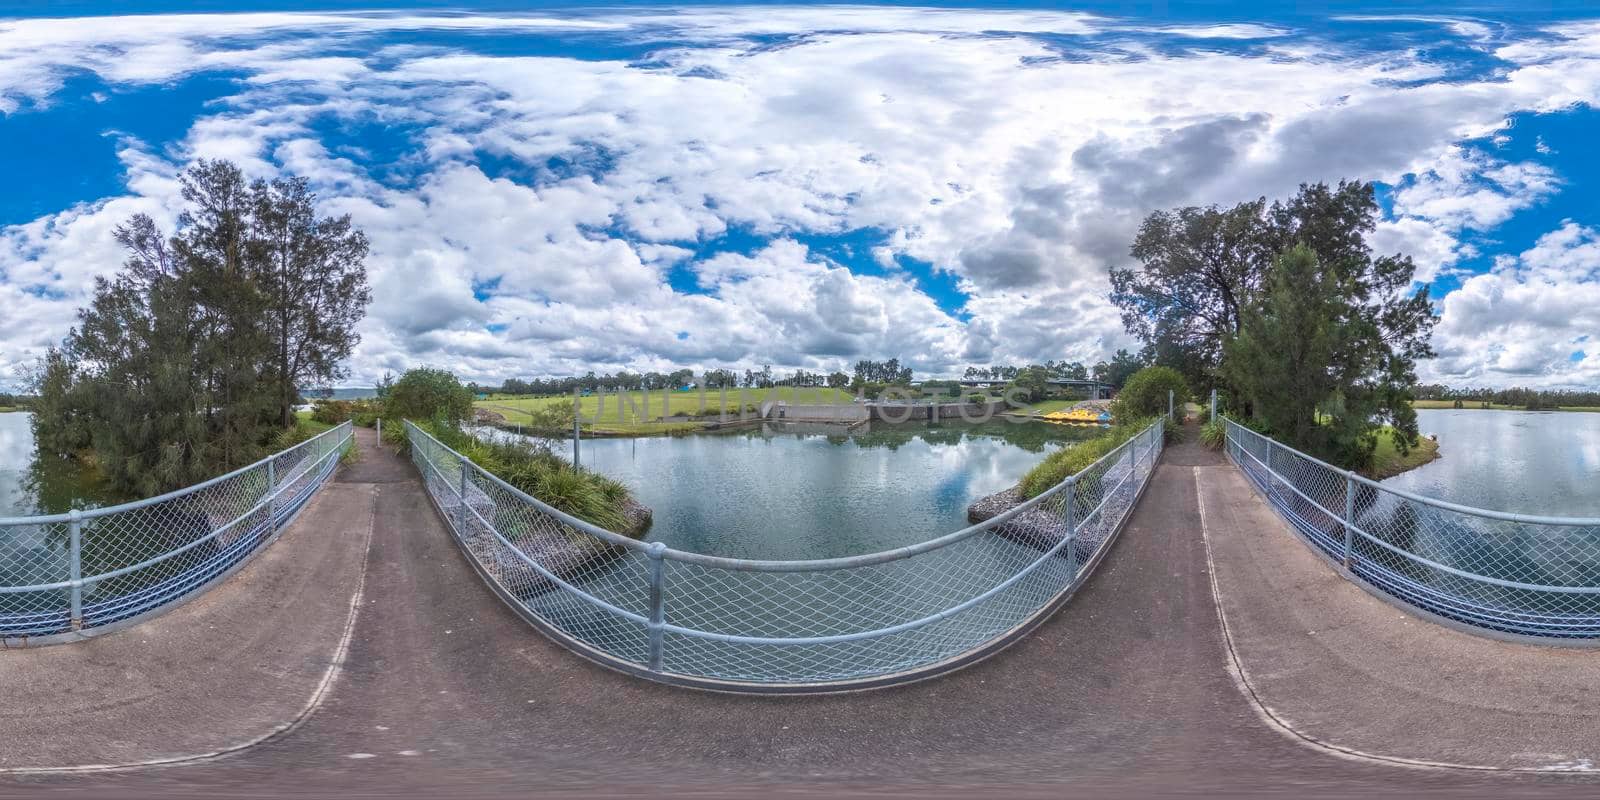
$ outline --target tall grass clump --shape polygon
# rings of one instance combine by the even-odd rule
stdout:
[[[442,419],[420,426],[441,442],[464,456],[483,469],[522,491],[567,514],[614,532],[627,532],[632,524],[626,512],[629,496],[626,486],[604,475],[578,469],[563,457],[533,442],[485,441]]]
[[[1149,426],[1151,420],[1139,420],[1115,426],[1099,437],[1075,443],[1051,454],[1026,474],[1019,484],[1018,491],[1023,499],[1031,499],[1063,481],[1068,477],[1081,471],[1129,440]]]
[[[1212,450],[1221,450],[1226,440],[1226,429],[1224,420],[1220,417],[1210,420],[1201,426],[1199,436],[1201,444]]]

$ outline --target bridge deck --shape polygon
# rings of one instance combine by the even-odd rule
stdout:
[[[28,757],[61,765],[129,760],[117,741],[144,743],[176,728],[118,708],[136,694],[152,709],[206,702],[208,711],[189,715],[186,737],[161,752],[206,752],[239,741],[242,732],[219,721],[250,714],[284,723],[299,714],[307,700],[262,704],[206,694],[210,686],[263,681],[271,669],[236,669],[241,658],[267,663],[282,652],[282,673],[310,675],[333,658],[338,637],[284,634],[305,622],[338,616],[358,582],[346,567],[337,592],[305,589],[278,598],[299,610],[279,612],[251,593],[251,576],[279,557],[317,571],[362,551],[363,507],[374,521],[363,599],[343,668],[317,709],[291,731],[227,756],[181,766],[75,776],[0,776],[0,792],[42,788],[159,793],[181,785],[214,792],[326,793],[359,787],[392,791],[566,791],[599,786],[624,794],[714,788],[731,797],[758,786],[832,796],[853,789],[884,786],[907,794],[969,796],[980,786],[1004,786],[1007,794],[1060,795],[1062,788],[1128,794],[1272,790],[1296,792],[1475,788],[1495,796],[1565,790],[1568,778],[1403,767],[1335,754],[1269,724],[1233,678],[1208,566],[1207,533],[1236,648],[1253,683],[1272,707],[1319,738],[1379,754],[1455,761],[1546,746],[1524,734],[1553,698],[1516,717],[1478,716],[1484,703],[1442,705],[1441,693],[1354,701],[1348,693],[1300,693],[1308,682],[1328,680],[1358,695],[1403,661],[1413,674],[1439,674],[1445,658],[1515,658],[1519,670],[1457,669],[1455,679],[1517,684],[1524,698],[1573,661],[1572,653],[1478,640],[1413,621],[1402,629],[1407,646],[1340,648],[1332,656],[1303,620],[1338,616],[1363,626],[1389,622],[1354,610],[1366,604],[1392,619],[1398,612],[1354,589],[1344,593],[1321,562],[1290,563],[1303,548],[1218,456],[1190,445],[1172,447],[1123,537],[1083,591],[1033,636],[972,668],[931,682],[856,695],[785,698],[716,695],[646,683],[596,667],[547,641],[506,610],[477,580],[435,516],[408,463],[378,449],[363,430],[364,462],[346,473],[261,560],[199,602],[153,625],[215,626],[215,607],[255,607],[254,645],[228,645],[217,633],[161,640],[151,626],[53,650],[0,653],[0,676],[35,670],[20,685],[8,679],[3,749],[32,738],[76,741],[74,749],[30,749]],[[97,663],[105,679],[74,689],[81,711],[75,716],[12,713],[53,700],[39,657]],[[308,534],[326,525],[333,506],[347,517],[340,548]],[[1595,741],[1582,726],[1552,755],[1568,760]],[[1469,752],[1452,745],[1491,725],[1498,743]],[[159,685],[143,686],[141,657],[170,672]],[[1489,696],[1465,684],[1448,691],[1456,699]],[[1573,694],[1563,699],[1577,709],[1598,705]],[[1409,729],[1402,723],[1425,706],[1433,709]],[[1369,637],[1352,626],[1345,642]]]

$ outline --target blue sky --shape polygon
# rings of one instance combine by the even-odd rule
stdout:
[[[959,6],[640,5],[586,9],[554,4],[251,3],[247,14],[235,3],[117,3],[66,3],[0,8],[0,139],[10,191],[0,194],[0,386],[17,386],[31,360],[69,330],[95,279],[122,263],[109,232],[135,212],[172,224],[178,211],[174,175],[196,157],[230,157],[255,175],[300,174],[311,179],[328,213],[350,213],[371,237],[374,301],[351,366],[353,384],[417,364],[444,365],[474,379],[688,366],[827,370],[864,358],[898,356],[926,375],[958,373],[968,365],[1065,359],[1092,362],[1131,345],[1106,297],[1108,267],[1128,265],[1127,245],[1139,220],[1153,209],[1287,195],[1302,181],[1377,180],[1388,216],[1371,238],[1374,249],[1413,255],[1442,317],[1424,379],[1471,385],[1600,385],[1600,171],[1590,145],[1600,125],[1600,26],[1575,4],[1516,5],[1311,4],[1133,3]]]

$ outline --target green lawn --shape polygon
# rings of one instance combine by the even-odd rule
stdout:
[[[1454,400],[1415,400],[1411,402],[1414,408],[1421,409],[1454,409]],[[1580,412],[1600,412],[1600,406],[1562,406],[1556,409],[1540,409]],[[1490,409],[1497,410],[1524,410],[1523,406],[1495,403],[1490,405]],[[1466,400],[1462,402],[1464,410],[1479,409],[1483,408],[1481,402]]]
[[[1439,444],[1425,436],[1419,439],[1418,445],[1414,447],[1405,455],[1401,456],[1396,449],[1387,426],[1379,433],[1371,467],[1361,472],[1369,478],[1380,480],[1406,472],[1438,458]]]
[[[301,427],[307,429],[313,433],[320,433],[330,429],[334,426],[312,419],[313,411],[296,411],[297,424]]]
[[[21,408],[16,406],[0,406],[0,413],[8,413],[15,412],[21,410]]]
[[[580,409],[585,419],[584,430],[595,433],[640,435],[680,433],[699,429],[704,426],[698,422],[660,422],[660,417],[696,414],[703,409],[714,412],[725,409],[730,416],[736,416],[741,405],[759,407],[763,402],[781,400],[791,403],[849,403],[854,396],[841,389],[776,387],[768,389],[728,390],[725,395],[721,390],[707,390],[703,396],[699,391],[652,391],[646,399],[643,392],[635,391],[619,395],[611,392],[580,398]],[[475,401],[474,406],[502,414],[511,425],[531,421],[531,411],[573,398],[569,395],[533,397],[523,396],[492,395],[487,399]]]

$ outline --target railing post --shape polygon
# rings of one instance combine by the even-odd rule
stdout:
[[[1352,472],[1347,470],[1345,474],[1345,489],[1344,516],[1343,521],[1345,533],[1344,542],[1343,565],[1347,570],[1351,567],[1353,545],[1354,525],[1354,505],[1353,501],[1355,483]]]
[[[1209,420],[1215,420],[1217,413],[1217,403],[1218,397],[1217,390],[1213,388],[1210,394],[1210,399]]]
[[[1065,549],[1068,560],[1069,574],[1074,580],[1078,574],[1079,565],[1075,548],[1076,516],[1076,491],[1077,475],[1072,475],[1067,478],[1064,493],[1065,497],[1063,511],[1066,530],[1065,536],[1066,540]],[[1137,457],[1137,451],[1135,447],[1135,460]]]
[[[575,469],[580,467],[580,456],[579,452],[580,444],[580,413],[578,404],[575,402],[574,409],[573,428],[572,461]]]
[[[667,545],[658,541],[650,544],[646,552],[650,560],[649,589],[648,659],[648,668],[655,673],[661,671],[664,645],[664,553]]]
[[[81,512],[77,509],[71,509],[69,513],[69,542],[70,624],[73,631],[78,631],[83,627],[82,610],[82,578],[81,535],[82,531]]]
[[[276,533],[276,499],[275,490],[276,486],[275,467],[275,457],[269,457],[267,463],[267,484],[266,488],[269,531],[274,534]]]
[[[458,511],[458,528],[461,535],[465,536],[467,528],[468,516],[468,472],[470,468],[470,461],[464,456],[460,456],[460,476],[458,492],[460,503]]]
[[[376,435],[381,445],[382,441],[382,418],[378,417],[375,421],[376,429]]]
[[[1174,390],[1169,389],[1169,412],[1168,417],[1176,422],[1175,413]]]

